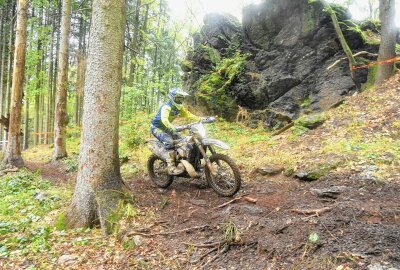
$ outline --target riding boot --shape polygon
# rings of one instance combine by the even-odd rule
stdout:
[[[178,166],[175,166],[175,155],[174,151],[169,151],[168,156],[168,157],[166,160],[167,164],[168,174],[173,175],[177,175],[182,174],[185,170],[183,164],[179,163]]]

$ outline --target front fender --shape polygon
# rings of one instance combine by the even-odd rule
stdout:
[[[202,144],[206,146],[215,146],[220,148],[226,150],[230,149],[229,145],[221,141],[214,139],[208,138],[206,138],[202,140]]]

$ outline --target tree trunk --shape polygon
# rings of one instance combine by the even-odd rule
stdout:
[[[7,74],[7,68],[8,64],[7,59],[8,50],[7,46],[8,42],[8,32],[5,26],[2,35],[1,49],[2,51],[0,73],[0,107],[1,105],[0,111],[0,115],[1,117],[4,113],[6,108],[6,104],[5,100],[6,96],[5,94],[6,90],[6,79],[5,74]],[[2,140],[3,136],[3,128],[6,128],[2,125],[0,125],[0,140]],[[3,151],[4,147],[3,141],[1,144],[1,148]],[[4,10],[3,14],[5,14],[4,16],[7,14]],[[4,17],[3,21],[4,22],[7,20]],[[6,10],[6,8],[3,9]]]
[[[74,195],[67,214],[67,218],[69,227],[81,227],[92,226],[99,222],[105,234],[111,231],[113,224],[109,221],[110,216],[117,207],[123,195],[124,184],[121,177],[120,172],[118,153],[119,107],[122,73],[123,43],[125,20],[125,0],[93,0],[93,24],[91,29],[84,96],[83,130],[82,134],[78,175]]]
[[[25,116],[24,125],[24,132],[23,149],[26,150],[29,148],[29,99],[27,98],[25,104]]]
[[[51,128],[51,109],[52,99],[53,77],[53,71],[54,65],[53,58],[54,44],[55,24],[55,15],[53,12],[52,17],[52,33],[50,41],[49,59],[48,80],[47,84],[48,86],[48,90],[46,106],[45,127],[45,139],[44,143],[49,144],[49,136]]]
[[[61,159],[67,156],[66,145],[66,135],[67,113],[67,95],[68,73],[68,51],[71,15],[71,0],[64,0],[62,8],[61,35],[61,43],[60,47],[57,85],[56,112],[55,119],[54,141],[54,145],[53,160]]]
[[[10,119],[9,132],[8,134],[9,140],[7,144],[7,148],[4,161],[5,164],[20,167],[24,165],[21,155],[20,132],[21,120],[21,114],[22,100],[25,66],[26,43],[27,21],[27,0],[18,0],[17,24],[15,53],[13,73],[12,94],[12,102],[10,108]]]
[[[340,25],[335,12],[334,12],[330,6],[329,6],[331,18],[337,35],[339,39],[341,46],[347,57],[349,62],[349,68],[351,77],[356,84],[358,88],[360,87],[355,78],[355,76],[353,68],[356,64],[355,58],[354,58],[350,47],[349,47],[347,42],[340,27]]]
[[[6,79],[6,87],[4,93],[4,98],[5,110],[4,115],[8,115],[10,111],[11,90],[12,84],[12,79],[14,51],[14,47],[15,43],[14,38],[14,25],[15,19],[14,21],[15,9],[15,3],[13,3],[11,17],[10,15],[9,37],[8,58],[7,63],[8,63]],[[8,133],[4,132],[3,136],[3,141],[7,141],[8,139]]]
[[[55,101],[57,89],[57,72],[59,63],[58,62],[58,56],[60,49],[60,33],[59,29],[61,28],[61,18],[61,7],[60,5],[58,12],[60,16],[56,16],[60,19],[57,20],[57,26],[55,30],[57,34],[56,41],[56,47],[55,60],[53,69],[52,88],[51,93],[52,91],[51,97],[52,97],[50,105],[51,105],[50,110],[50,131],[54,133],[52,134],[54,135],[55,105]],[[50,144],[54,140],[54,136],[51,136],[50,139]]]
[[[77,59],[78,64],[77,71],[76,87],[75,108],[75,113],[76,125],[79,126],[81,125],[81,112],[82,110],[83,92],[85,80],[86,61],[83,52],[78,52]]]
[[[39,102],[40,102],[39,98],[39,94],[37,93],[36,92],[34,102],[35,100],[34,109],[34,145],[38,145],[40,143],[39,138],[39,112],[40,106]]]
[[[396,56],[395,48],[396,44],[396,40],[397,30],[395,20],[395,0],[380,0],[380,17],[382,25],[381,32],[381,42],[380,44],[378,61],[393,60]],[[376,78],[375,85],[380,85],[387,79],[393,75],[394,71],[394,62],[392,61],[391,62],[385,63],[378,65],[377,73]]]

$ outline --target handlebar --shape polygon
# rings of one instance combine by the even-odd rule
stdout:
[[[180,132],[187,129],[190,129],[192,125],[202,122],[200,123],[211,123],[216,122],[216,117],[206,117],[204,118],[200,118],[202,119],[198,122],[193,123],[185,125],[180,126],[176,126],[175,128],[176,132]]]

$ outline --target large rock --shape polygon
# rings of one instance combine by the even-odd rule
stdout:
[[[232,56],[232,49],[244,54],[250,54],[240,76],[225,87],[226,94],[232,95],[237,104],[251,110],[265,111],[265,125],[270,128],[282,125],[298,117],[304,112],[318,112],[328,109],[356,89],[356,84],[351,77],[346,61],[327,72],[327,67],[344,56],[329,15],[325,12],[321,1],[297,0],[265,0],[261,4],[248,6],[243,9],[243,20],[242,27],[233,17],[226,14],[210,14],[205,17],[204,24],[200,37],[196,37],[195,50],[189,54],[187,59],[191,62],[193,67],[184,76],[184,87],[196,96],[199,78],[212,72],[217,72],[216,67],[218,63],[213,63],[210,56],[218,52],[222,60]],[[346,9],[335,6],[345,36],[353,51],[363,49],[365,41],[362,34],[354,23],[350,21],[350,15]],[[357,84],[365,82],[367,74],[364,70],[357,74]],[[207,105],[202,104],[204,112],[210,110]],[[307,108],[302,105],[306,99],[309,104]],[[196,99],[192,99],[192,105],[196,105]],[[205,47],[208,52],[204,53]]]

